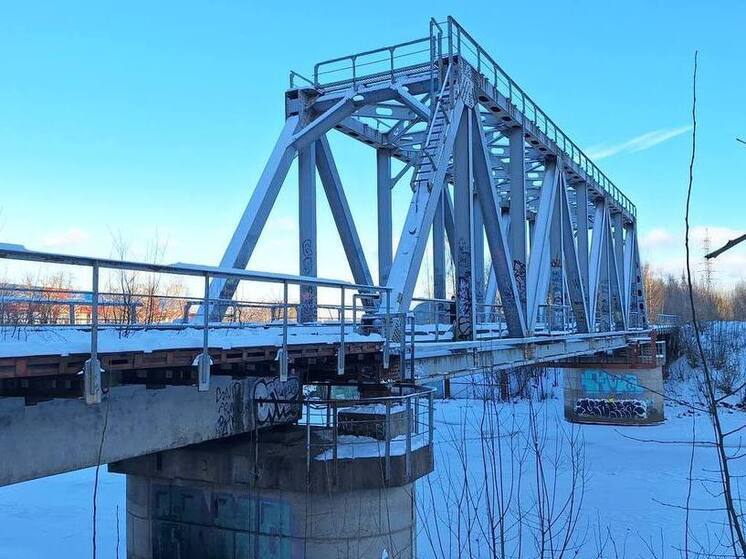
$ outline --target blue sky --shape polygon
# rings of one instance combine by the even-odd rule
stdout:
[[[110,256],[112,233],[130,240],[133,257],[141,257],[154,234],[168,241],[167,260],[217,264],[283,122],[283,96],[290,68],[308,74],[317,61],[426,35],[429,16],[454,15],[504,68],[577,143],[596,156],[600,166],[638,206],[643,256],[662,269],[678,273],[683,267],[681,242],[689,147],[692,51],[700,49],[699,138],[693,217],[698,240],[708,227],[715,245],[746,228],[746,147],[734,138],[746,136],[746,41],[742,41],[746,2],[652,2],[534,2],[529,9],[519,2],[417,3],[284,2],[280,3],[218,2],[6,2],[0,9],[0,240],[37,249]],[[371,267],[375,269],[374,152],[341,141],[332,142]],[[297,273],[295,174],[291,172],[249,268]],[[348,277],[349,271],[339,264],[342,253],[324,200],[320,199],[320,276]],[[746,247],[719,262],[716,277],[728,284],[746,267]],[[407,200],[404,187],[396,193],[397,223],[401,223]]]

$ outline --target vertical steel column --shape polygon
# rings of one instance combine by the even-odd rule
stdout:
[[[100,362],[97,355],[98,349],[98,314],[99,292],[99,267],[98,263],[94,263],[92,267],[92,290],[91,313],[91,330],[90,357],[84,365],[84,393],[86,404],[96,404],[101,403],[103,396],[101,377],[102,372]]]
[[[575,185],[576,197],[577,246],[578,261],[580,270],[581,279],[585,288],[586,300],[589,295],[589,253],[588,230],[588,194],[586,182],[580,182]]]
[[[207,273],[204,278],[204,294],[203,307],[206,311],[202,313],[203,321],[203,351],[199,357],[198,370],[198,391],[209,391],[210,379],[210,368],[211,362],[209,354],[209,319],[212,314],[210,311],[210,279]]]
[[[472,164],[471,125],[472,127],[471,109],[465,109],[465,117],[460,122],[453,153],[454,193],[454,222],[456,255],[454,256],[456,272],[456,325],[454,329],[454,339],[471,340],[474,332],[474,284],[473,232],[472,228],[473,206],[472,184],[473,186]]]
[[[301,276],[316,277],[317,273],[317,227],[316,204],[316,159],[315,154],[316,144],[312,143],[299,151],[299,167],[298,171],[299,185],[299,271]],[[300,304],[298,321],[302,323],[317,321],[317,290],[315,286],[300,284]]]
[[[378,222],[378,252],[379,286],[387,283],[392,261],[392,211],[391,192],[393,186],[391,172],[391,154],[389,150],[379,148],[376,152],[377,158],[377,200]]]
[[[341,297],[339,314],[340,324],[340,344],[338,352],[337,369],[337,376],[343,376],[345,372],[345,290],[344,286],[340,286]]]
[[[560,178],[556,182],[557,194],[554,200],[554,208],[551,214],[549,263],[550,267],[549,296],[550,307],[546,317],[552,330],[565,330],[564,315],[564,266],[563,248],[562,213],[561,197],[559,189],[564,188],[564,181]],[[562,173],[562,163],[558,160],[557,165],[558,173]]]
[[[620,287],[624,285],[623,279],[624,261],[624,237],[623,216],[621,211],[611,215],[611,222],[613,227],[614,251],[615,261]],[[626,317],[626,311],[624,311],[627,305],[627,296],[623,286],[620,290],[620,304],[624,314]]]
[[[613,227],[614,247],[617,270],[623,270],[624,268],[623,262],[624,246],[624,238],[623,217],[621,212],[611,214],[611,223]]]
[[[474,297],[477,311],[476,313],[475,322],[484,322],[485,284],[484,234],[484,230],[483,215],[477,193],[475,188],[473,188],[472,203],[472,225],[473,233],[472,237],[473,247],[472,251],[474,264]]]
[[[436,210],[433,225],[433,296],[437,299],[446,299],[446,276],[445,253],[445,202],[444,198],[447,194],[447,188],[442,194]]]
[[[527,258],[525,164],[524,134],[522,127],[513,127],[508,131],[509,147],[510,202],[509,213],[510,217],[509,244],[512,260],[513,271],[520,299],[521,307],[525,315],[527,306],[526,299],[526,269]]]

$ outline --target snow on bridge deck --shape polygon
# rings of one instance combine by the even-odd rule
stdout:
[[[90,352],[91,338],[90,328],[33,326],[19,329],[0,329],[0,358],[29,356],[86,354]],[[125,327],[99,329],[98,337],[98,350],[102,353],[130,352],[135,351],[148,353],[153,351],[177,349],[201,349],[203,342],[203,328],[177,325],[172,328],[159,327],[150,329],[139,329],[127,332]],[[264,325],[247,326],[210,325],[209,347],[224,349],[260,347],[282,347],[282,326]],[[314,325],[288,326],[288,345],[340,344],[340,326]],[[357,332],[350,326],[345,328],[345,343],[383,343],[383,338],[375,333],[364,335]]]

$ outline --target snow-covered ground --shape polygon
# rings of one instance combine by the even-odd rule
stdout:
[[[556,523],[552,528],[552,548],[561,548],[574,463],[584,468],[577,478],[573,508],[579,507],[576,526],[564,557],[680,557],[684,538],[688,476],[692,451],[692,433],[696,441],[692,478],[691,509],[690,530],[703,547],[717,549],[715,543],[723,528],[722,503],[714,483],[717,462],[714,450],[705,444],[713,438],[708,418],[681,405],[668,403],[665,423],[647,427],[571,426],[562,419],[561,389],[557,388],[557,398],[533,403],[523,400],[491,407],[476,399],[436,401],[436,471],[418,484],[418,557],[490,557],[491,535],[488,510],[498,510],[495,500],[500,494],[492,476],[485,476],[502,457],[507,557],[536,557],[540,522],[537,504],[537,459],[531,450],[534,438],[543,446],[544,497],[538,499],[547,511],[553,507]],[[0,488],[0,559],[25,559],[90,556],[93,469]],[[125,478],[102,470],[99,492],[98,557],[116,557],[116,523],[118,506],[121,536],[119,557],[125,558]],[[737,409],[722,409],[726,430],[745,424],[746,413]],[[746,460],[734,462],[735,475],[746,475]],[[470,483],[464,491],[464,470]],[[500,432],[493,420],[499,416]]]
[[[541,557],[541,515],[544,519],[545,557],[680,557],[684,539],[689,470],[695,436],[690,505],[690,550],[724,552],[715,542],[723,533],[724,514],[718,493],[717,456],[708,442],[713,440],[709,418],[680,404],[667,403],[664,424],[640,427],[617,427],[598,425],[571,425],[563,421],[562,399],[557,398],[534,404],[524,400],[490,408],[478,400],[453,400],[438,403],[436,413],[436,471],[418,485],[419,557],[492,557],[490,546],[502,557],[498,528],[490,530],[490,508],[496,528],[500,509],[505,511],[505,557]],[[746,414],[740,410],[723,408],[722,418],[726,431],[745,424]],[[543,448],[540,467],[544,472],[544,481],[537,479],[538,462],[532,445],[535,439]],[[577,475],[573,507],[579,507],[577,515],[570,513],[573,461]],[[501,452],[504,492],[488,472],[500,467]],[[568,521],[577,523],[561,556]],[[735,462],[734,476],[746,474],[746,464]],[[489,416],[500,418],[500,432],[495,421],[490,428]],[[550,543],[548,518],[555,518]],[[536,485],[545,485],[543,494],[537,493]],[[471,529],[471,546],[466,535]],[[502,496],[504,507],[496,504]],[[490,543],[494,532],[497,542]]]

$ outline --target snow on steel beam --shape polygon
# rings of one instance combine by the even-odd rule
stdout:
[[[372,278],[362,246],[349,206],[339,174],[326,136],[322,136],[316,143],[316,163],[318,171],[329,205],[355,282],[359,284],[372,285]]]
[[[495,271],[496,284],[499,291],[509,335],[513,337],[525,337],[527,333],[525,316],[521,308],[518,290],[513,272],[512,261],[502,219],[500,207],[496,195],[496,190],[491,173],[490,154],[485,142],[480,120],[475,114],[473,130],[474,156],[473,160],[476,188],[481,203],[484,220],[483,220],[493,267]]]
[[[298,125],[299,117],[295,115],[288,118],[245,210],[220,262],[221,268],[245,268],[248,263],[295,155],[296,151],[292,144],[293,135]],[[210,283],[210,299],[232,299],[239,280],[216,278]],[[212,313],[211,320],[221,320],[226,307],[214,306]]]
[[[391,288],[391,298],[399,312],[408,312],[429,233],[440,196],[443,191],[449,156],[452,152],[458,126],[464,110],[464,102],[458,98],[450,111],[449,120],[450,124],[441,148],[437,164],[432,173],[431,187],[421,186],[415,188],[392,265],[387,285]],[[426,158],[417,163],[416,174],[422,165],[429,162]]]

